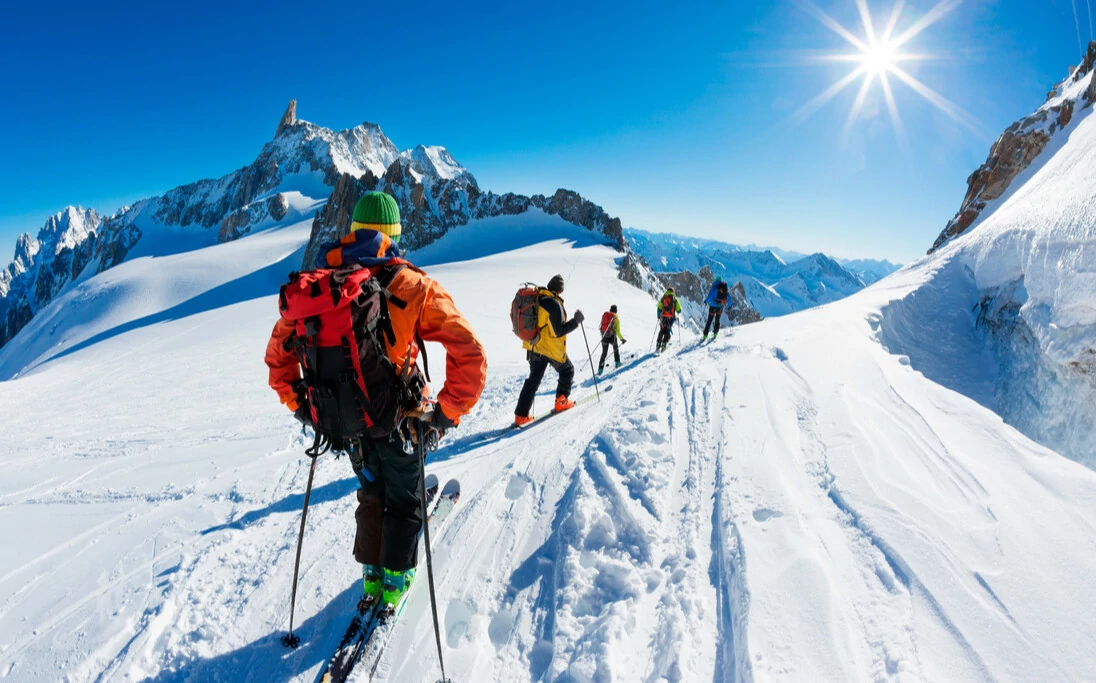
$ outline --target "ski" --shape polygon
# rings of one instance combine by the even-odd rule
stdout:
[[[575,401],[575,407],[569,410],[560,412],[551,411],[535,417],[533,421],[521,426],[514,424],[492,431],[487,432],[471,440],[461,445],[467,447],[477,447],[490,442],[499,440],[527,429],[555,416],[566,414],[579,406],[587,404],[598,399],[598,393],[594,392]],[[606,393],[612,390],[612,385],[607,385],[600,388],[600,392]]]
[[[398,619],[410,594],[410,589],[395,608],[388,607],[378,613],[376,625],[365,645],[366,649],[362,656],[363,660],[369,663],[369,679],[371,682],[376,674],[387,645],[396,629]],[[458,481],[454,479],[446,483],[439,496],[438,502],[431,514],[428,522],[431,526],[431,530],[441,529],[459,500],[460,494],[460,486]]]
[[[364,645],[370,638],[377,624],[380,614],[379,601],[363,597],[358,603],[353,617],[340,643],[319,674],[318,683],[336,683],[346,680],[355,663],[360,660]],[[425,496],[428,509],[438,494],[439,484],[437,476],[430,473],[425,480]],[[442,502],[440,499],[434,507],[430,517],[431,523]],[[455,479],[446,485],[455,484]],[[457,490],[459,496],[459,484]]]

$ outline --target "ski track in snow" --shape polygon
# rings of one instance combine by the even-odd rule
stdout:
[[[520,359],[503,314],[472,319],[488,346],[494,368],[480,404],[427,465],[440,481],[459,478],[463,498],[433,545],[446,670],[453,680],[568,683],[811,680],[1084,680],[1096,669],[1089,642],[1096,599],[1087,579],[1096,571],[1096,474],[1032,444],[979,405],[929,381],[877,344],[863,301],[740,328],[705,346],[680,336],[663,356],[642,355],[602,379],[602,400],[493,440],[478,441],[508,421],[522,381]],[[278,642],[289,620],[288,598],[308,460],[302,453],[309,440],[268,393],[261,357],[275,303],[267,296],[133,329],[44,364],[0,391],[0,413],[14,417],[0,456],[9,475],[0,489],[0,519],[11,553],[0,561],[0,681],[311,681],[342,635],[360,590],[360,569],[351,556],[356,482],[346,461],[325,454],[318,463],[304,543],[296,617],[302,647],[289,653]],[[378,667],[377,681],[434,681],[438,676],[426,589],[414,590]],[[509,282],[550,249],[585,261],[575,291],[612,292],[640,340],[639,316],[651,303],[615,278],[612,251],[553,243],[509,255]],[[477,264],[454,264],[447,278],[460,305],[472,297],[495,297],[482,310],[503,311],[507,294],[483,280]],[[548,377],[536,402],[543,411],[553,397]],[[219,377],[217,404],[209,404],[208,378]],[[230,330],[228,344],[208,330]],[[577,397],[593,390],[581,377]]]

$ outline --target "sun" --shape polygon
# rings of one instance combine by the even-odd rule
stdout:
[[[893,68],[896,62],[897,52],[897,46],[889,42],[876,42],[866,46],[859,55],[861,64],[871,73],[879,75]]]
[[[861,20],[863,36],[858,36],[831,17],[809,0],[798,0],[801,7],[854,48],[856,52],[833,52],[814,59],[820,62],[845,62],[853,65],[853,70],[803,106],[792,118],[800,121],[804,120],[824,106],[839,93],[858,81],[860,87],[845,124],[845,136],[858,118],[874,85],[879,84],[896,133],[900,141],[904,142],[903,126],[892,84],[892,78],[898,80],[955,121],[976,132],[981,133],[979,125],[973,117],[903,69],[901,64],[936,59],[934,55],[907,51],[907,44],[958,6],[964,0],[943,0],[901,32],[896,32],[905,8],[905,0],[897,0],[886,22],[879,31],[865,0],[854,0]]]

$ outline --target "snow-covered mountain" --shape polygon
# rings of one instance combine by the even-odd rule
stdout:
[[[607,242],[623,247],[619,221],[573,191],[560,190],[550,197],[481,192],[472,174],[455,161],[444,147],[422,145],[401,152],[376,125],[368,123],[336,132],[297,118],[294,99],[280,121],[274,137],[250,165],[214,180],[202,180],[135,203],[104,220],[96,211],[70,207],[49,219],[36,238],[24,235],[17,240],[15,260],[0,273],[0,347],[4,346],[65,288],[135,257],[168,255],[201,246],[238,239],[253,232],[314,215],[313,236],[303,259],[311,265],[320,242],[347,229],[355,201],[366,190],[382,189],[398,197],[403,215],[405,247],[413,249],[428,245],[459,224],[499,215],[516,215],[535,209],[554,215],[598,233]]]
[[[932,378],[981,402],[1033,439],[1096,468],[1096,286],[1096,117],[1092,116],[1096,92],[1093,69],[1096,58],[1096,43],[1090,44],[1085,58],[1034,113],[1011,126],[992,147],[988,160],[972,175],[962,208],[934,244],[932,255],[919,267],[933,270],[933,277],[909,297],[895,302],[884,312],[882,338],[895,351],[909,355],[913,366]]]
[[[786,251],[783,255],[796,258],[787,260],[770,249],[747,248],[711,240],[664,233],[651,233],[629,228],[624,234],[628,245],[647,262],[656,273],[698,273],[705,268],[724,275],[730,283],[741,282],[750,305],[766,317],[779,316],[838,300],[858,291],[898,268],[884,261],[857,261],[854,272],[835,259],[820,253],[804,255]]]
[[[0,347],[13,337],[33,316],[40,303],[50,301],[67,282],[79,276],[90,260],[96,232],[102,222],[102,217],[94,210],[71,206],[48,219],[35,239],[26,233],[18,238],[13,261],[0,272]]]
[[[884,259],[850,259],[835,256],[831,258],[840,264],[853,274],[859,277],[868,285],[880,280],[901,268],[901,264],[896,264]],[[728,245],[716,242],[726,247],[728,246],[756,252],[770,251],[786,263],[791,263],[808,257],[811,254],[769,246],[760,246],[755,244],[741,245]]]

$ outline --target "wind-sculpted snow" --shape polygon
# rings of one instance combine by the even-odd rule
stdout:
[[[1096,474],[1033,443],[977,403],[926,378],[876,339],[890,323],[882,308],[919,289],[935,271],[914,271],[830,306],[741,328],[704,347],[681,329],[664,356],[646,355],[654,301],[616,277],[621,254],[608,246],[569,241],[565,231],[557,239],[474,260],[430,265],[427,273],[445,284],[486,344],[491,372],[482,400],[427,465],[441,479],[460,478],[464,496],[443,531],[432,539],[446,670],[457,681],[521,681],[1084,680],[1096,667],[1089,634],[1096,630]],[[0,524],[7,530],[0,560],[0,676],[19,681],[206,680],[311,681],[339,638],[360,592],[360,570],[351,557],[356,482],[345,459],[319,459],[304,541],[297,618],[300,650],[282,648],[309,440],[267,386],[263,354],[277,303],[257,282],[294,266],[308,237],[307,222],[166,258],[137,260],[90,279],[82,293],[118,316],[67,322],[62,306],[53,315],[64,353],[37,352],[37,368],[1,385]],[[619,305],[630,364],[601,378],[602,399],[491,441],[480,438],[509,422],[526,365],[506,315],[514,286],[562,272],[568,309],[583,308],[591,321],[609,302]],[[413,593],[378,670],[378,681],[429,681],[438,679],[427,592],[422,584]],[[568,338],[582,397],[594,391],[581,334]],[[455,229],[446,239],[483,239],[493,227],[474,224]],[[150,293],[135,315],[113,298]],[[534,409],[546,411],[554,398],[549,376]],[[173,296],[160,291],[165,282],[190,283]],[[432,372],[442,374],[441,351],[431,347]],[[230,263],[253,273],[227,272]]]
[[[999,413],[1006,421],[1043,444],[1091,466],[1096,466],[1096,299],[1096,194],[1091,183],[1096,169],[1096,124],[1089,94],[1093,74],[1079,72],[1056,91],[1050,105],[1077,101],[1069,120],[1054,133],[1033,163],[1013,178],[1006,192],[983,208],[977,222],[910,269],[907,279],[923,281],[923,286],[884,309],[883,338],[890,348],[909,357],[915,367],[931,378],[964,393]],[[1096,55],[1094,42],[1084,68],[1089,70]]]

